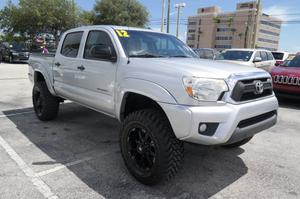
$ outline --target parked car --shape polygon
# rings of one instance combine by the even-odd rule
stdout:
[[[3,46],[1,49],[1,57],[3,61],[8,61],[9,63],[18,62],[25,62],[29,60],[29,56],[30,56],[29,50],[25,47],[25,45],[20,43],[14,42],[9,43],[7,42],[3,42],[2,45]]]
[[[281,51],[273,51],[272,53],[276,61],[275,65],[278,66],[282,64],[283,64],[283,63],[290,55],[294,55],[287,52]]]
[[[278,102],[273,92],[271,75],[260,69],[238,65],[199,59],[195,53],[185,44],[174,36],[145,29],[132,28],[115,26],[91,26],[73,29],[64,33],[58,47],[55,56],[31,56],[29,63],[29,77],[33,84],[33,104],[36,115],[41,121],[52,120],[57,117],[60,102],[67,99],[105,114],[118,119],[122,124],[120,135],[120,146],[122,156],[129,171],[136,179],[145,184],[153,184],[172,178],[181,167],[184,153],[183,141],[206,145],[221,145],[229,147],[237,147],[246,143],[256,134],[276,124],[277,116]]]
[[[265,70],[269,72],[271,71],[272,67],[274,67],[276,62],[271,52],[267,50],[259,49],[227,49],[229,50],[225,50],[215,59],[221,61],[233,63],[237,63],[242,65],[251,66],[264,69]]]
[[[298,56],[291,56],[281,65],[277,67],[274,67],[271,73],[272,75],[273,83],[275,92],[277,96],[282,97],[295,98],[300,99],[300,55],[296,55]]]
[[[198,49],[194,49],[194,50],[199,57],[199,58],[204,59],[209,59],[213,60],[220,54],[219,51],[215,50],[216,49],[206,48],[200,48]]]

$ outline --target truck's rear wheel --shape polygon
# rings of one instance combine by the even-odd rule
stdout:
[[[223,147],[228,148],[236,148],[245,144],[249,142],[253,137],[252,135],[251,137],[249,137],[237,142],[225,145],[223,145]]]
[[[47,121],[52,120],[56,118],[59,110],[59,98],[58,98],[54,96],[50,93],[46,84],[46,82],[38,82],[34,85],[32,97],[34,109],[37,117],[42,121]]]
[[[183,146],[183,142],[176,138],[168,121],[165,116],[158,111],[154,110],[142,110],[131,113],[126,117],[121,130],[120,137],[120,145],[123,158],[128,169],[133,176],[139,181],[144,184],[151,185],[167,180],[174,176],[182,166],[184,149]]]

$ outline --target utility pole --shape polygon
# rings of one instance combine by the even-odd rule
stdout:
[[[257,38],[258,27],[260,16],[261,0],[256,0],[256,10],[254,24],[255,22],[254,27],[254,31],[253,46],[251,47],[256,48],[256,44]]]
[[[165,13],[165,0],[162,0],[162,11],[161,26],[161,32],[164,32],[164,26],[165,20],[164,22],[165,17],[164,19],[165,15],[164,17]]]
[[[187,5],[185,3],[181,3],[179,4],[175,4],[175,8],[177,8],[177,13],[178,11],[177,16],[177,24],[176,37],[179,37],[179,29],[180,15],[180,9],[185,7]]]
[[[167,33],[171,32],[170,31],[170,14],[171,4],[171,0],[168,0],[168,4],[167,17]]]

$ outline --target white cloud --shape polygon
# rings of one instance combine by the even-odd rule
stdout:
[[[299,20],[300,20],[300,16],[298,15],[293,15],[293,13],[297,13],[300,11],[294,10],[294,9],[290,7],[274,5],[266,9],[264,9],[264,13],[265,13],[272,16],[280,19],[284,21]]]

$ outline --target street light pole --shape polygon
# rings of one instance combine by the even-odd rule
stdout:
[[[162,11],[161,26],[161,32],[164,32],[164,19],[165,15],[164,17],[165,13],[165,0],[162,0]]]
[[[175,4],[175,8],[177,8],[177,13],[178,11],[177,16],[177,26],[176,33],[176,37],[179,37],[179,30],[180,16],[180,9],[185,7],[187,5],[185,3],[181,3],[179,4]]]
[[[167,33],[171,32],[170,31],[170,14],[171,4],[171,0],[168,0],[168,4],[167,17]]]

